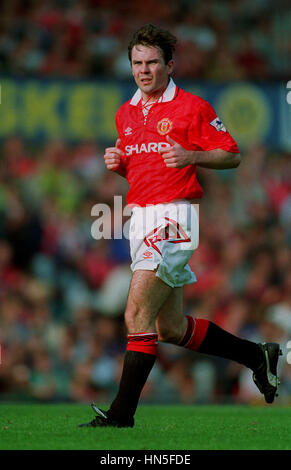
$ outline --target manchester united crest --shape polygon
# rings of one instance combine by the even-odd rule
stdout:
[[[158,122],[157,127],[157,132],[158,130],[159,134],[164,135],[168,134],[172,129],[173,125],[172,120],[171,122],[168,118],[164,118]]]

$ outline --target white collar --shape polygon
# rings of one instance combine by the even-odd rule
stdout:
[[[168,85],[165,91],[159,99],[158,102],[167,102],[172,101],[175,95],[176,91],[176,86],[172,78],[170,76],[170,80]],[[139,87],[133,96],[130,102],[131,105],[137,106],[142,96],[141,93],[141,89],[140,91]]]

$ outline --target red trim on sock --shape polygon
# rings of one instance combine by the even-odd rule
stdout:
[[[193,332],[190,339],[184,347],[191,350],[197,351],[206,335],[208,328],[209,324],[209,320],[196,318],[193,320],[194,326]]]
[[[195,323],[193,317],[192,317],[188,315],[186,316],[187,320],[187,326],[186,331],[182,339],[178,345],[181,346],[186,347],[187,343],[191,340],[193,332],[194,332]]]
[[[159,336],[155,333],[139,333],[137,334],[132,334],[127,336],[128,340],[126,350],[131,351],[135,351],[153,355],[157,356],[158,342],[157,340]]]

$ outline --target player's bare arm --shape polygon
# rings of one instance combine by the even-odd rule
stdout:
[[[234,153],[228,152],[222,149],[216,149],[209,151],[197,151],[187,150],[168,136],[167,135],[167,140],[171,145],[171,147],[162,149],[159,152],[163,158],[166,166],[169,168],[183,168],[189,165],[197,165],[205,168],[216,169],[223,169],[236,168],[240,164],[241,158],[239,153]]]
[[[219,170],[220,169],[227,169],[234,168],[238,167],[241,161],[241,157],[239,153],[234,153],[228,152],[222,149],[216,149],[209,151],[202,151],[194,152],[193,158],[196,165],[206,168],[215,169]]]

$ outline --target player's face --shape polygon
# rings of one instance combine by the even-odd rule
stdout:
[[[165,63],[162,52],[159,48],[139,45],[133,47],[132,51],[131,60],[132,72],[137,85],[141,90],[143,99],[147,99],[151,96],[163,91],[163,90],[167,85],[169,80],[169,76],[172,72],[173,68],[173,63],[172,59],[167,65]]]

